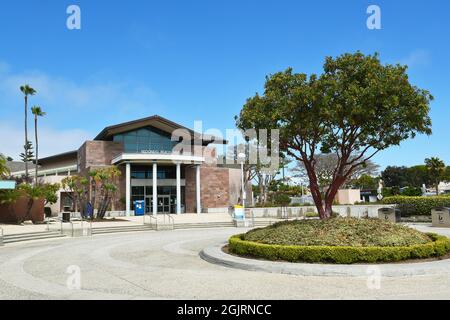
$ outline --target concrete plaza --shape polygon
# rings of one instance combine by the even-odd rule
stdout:
[[[208,263],[199,257],[199,252],[204,248],[225,242],[230,235],[244,231],[233,228],[222,229],[182,230],[159,232],[152,231],[146,232],[98,235],[92,237],[45,240],[12,244],[0,248],[0,299],[7,299],[450,299],[450,276],[438,274],[400,277],[382,277],[378,287],[371,286],[369,277],[305,276],[238,270]],[[76,287],[79,278],[80,289]]]

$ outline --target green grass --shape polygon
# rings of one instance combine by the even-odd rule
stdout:
[[[242,240],[265,244],[283,245],[292,246],[337,246],[360,247],[396,247],[409,246],[429,243],[432,239],[427,235],[416,230],[401,225],[383,221],[378,219],[335,218],[322,221],[320,220],[304,220],[281,222],[265,228],[251,230],[247,233],[243,235]]]

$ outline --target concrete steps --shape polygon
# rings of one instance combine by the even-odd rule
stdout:
[[[133,226],[124,226],[106,227],[102,227],[92,228],[92,235],[99,234],[117,233],[120,232],[134,232],[147,231],[151,231],[155,230],[155,226],[149,225],[135,225]]]
[[[10,243],[27,241],[43,239],[58,238],[65,237],[65,235],[63,235],[58,231],[46,231],[42,232],[36,232],[26,233],[16,234],[4,235],[3,239],[3,243],[5,244]]]
[[[189,229],[208,228],[218,228],[231,227],[235,227],[235,226],[233,221],[229,221],[227,222],[217,222],[197,223],[175,223],[174,225],[174,229]]]
[[[98,227],[92,228],[92,235],[131,232],[153,231],[191,229],[216,228],[236,228],[234,221],[218,221],[216,222],[195,222],[187,223],[189,222],[172,224],[164,223],[159,223],[157,228],[155,224],[151,225],[150,224],[142,225],[118,226]],[[43,239],[59,238],[67,236],[58,231],[47,231],[43,232],[35,232],[16,234],[4,235],[2,244]],[[255,220],[253,227],[256,228],[264,227],[274,223],[277,221],[267,221],[269,220],[261,221]],[[0,240],[0,245],[2,245],[1,238]]]
[[[273,224],[277,222],[278,221],[254,221],[254,223],[253,227],[265,227]]]

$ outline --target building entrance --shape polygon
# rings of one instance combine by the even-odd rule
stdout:
[[[157,213],[160,214],[167,214],[171,213],[170,195],[159,195],[161,196],[157,196]],[[146,213],[152,213],[153,203],[153,197],[151,196],[146,196],[145,199],[145,203]]]

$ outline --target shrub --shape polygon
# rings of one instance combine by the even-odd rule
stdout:
[[[396,204],[401,211],[402,215],[406,216],[415,215],[431,215],[431,210],[437,207],[450,207],[450,197],[448,196],[417,197],[401,196],[386,197],[382,201],[383,204]]]
[[[404,196],[422,196],[422,192],[421,188],[413,187],[406,187],[401,191],[401,195]]]
[[[229,240],[229,251],[238,255],[257,257],[272,260],[282,260],[292,262],[326,263],[347,264],[362,262],[370,263],[379,262],[392,262],[410,259],[416,259],[442,256],[450,251],[450,239],[444,236],[440,236],[435,234],[427,234],[433,240],[427,243],[409,246],[395,247],[372,247],[316,246],[291,246],[266,244],[243,240],[244,235],[238,235],[232,236]]]
[[[286,221],[280,222],[264,228],[250,230],[241,239],[266,244],[281,245],[312,246],[372,247],[383,246],[398,247],[429,243],[432,239],[425,234],[417,230],[402,225],[375,219],[341,218],[334,218],[325,220],[308,220]]]
[[[274,203],[277,205],[283,206],[287,206],[290,204],[291,200],[291,199],[288,194],[280,192],[281,193],[276,193],[274,196]]]

